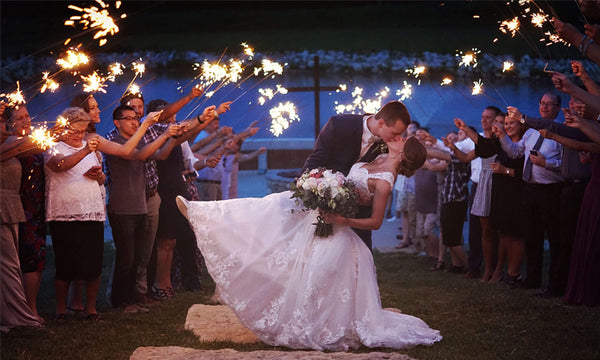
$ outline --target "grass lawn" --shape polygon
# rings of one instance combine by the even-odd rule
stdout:
[[[401,253],[376,253],[375,258],[379,279],[383,307],[397,307],[405,313],[420,317],[432,327],[440,330],[445,340],[430,347],[418,347],[400,352],[419,359],[600,359],[600,308],[564,306],[560,299],[544,300],[531,296],[536,291],[511,289],[501,284],[482,284],[477,280],[468,280],[450,273],[428,271],[429,263],[424,259]],[[17,329],[1,336],[1,359],[126,359],[140,346],[179,346],[206,349],[232,348],[241,351],[274,349],[263,344],[241,345],[230,343],[199,343],[192,333],[183,329],[188,308],[194,303],[205,303],[212,294],[214,284],[206,276],[203,290],[197,293],[181,292],[173,299],[153,306],[148,314],[124,315],[112,310],[104,299],[104,295],[113,252],[111,245],[106,245],[105,266],[99,300],[99,309],[105,319],[103,323],[93,324],[83,320],[69,319],[63,324],[57,324],[50,320],[54,306],[52,283],[54,272],[52,263],[53,255],[50,248],[39,301],[40,311],[49,321],[43,330]],[[370,352],[369,348],[361,348],[356,352]],[[388,349],[376,349],[380,351],[392,351]]]

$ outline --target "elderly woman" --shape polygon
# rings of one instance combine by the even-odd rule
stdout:
[[[26,221],[25,216],[19,195],[19,190],[21,179],[21,163],[14,157],[22,150],[23,144],[26,148],[29,144],[24,144],[12,134],[13,126],[10,132],[6,129],[7,120],[12,121],[17,116],[22,116],[27,110],[21,110],[2,105],[0,112],[0,136],[2,145],[0,171],[0,201],[1,205],[0,220],[0,330],[5,331],[18,326],[40,326],[40,320],[29,307],[26,299],[22,282],[22,277],[18,252],[19,223]]]
[[[56,306],[56,320],[61,321],[65,319],[66,301],[70,281],[84,280],[87,294],[87,319],[95,321],[101,321],[96,309],[96,299],[100,283],[103,251],[103,224],[105,220],[105,208],[101,190],[105,177],[101,169],[101,155],[95,151],[98,147],[100,140],[96,138],[84,140],[90,117],[83,109],[72,107],[64,110],[60,115],[68,121],[67,130],[62,141],[44,154],[46,182],[46,217],[54,245],[56,271],[55,280]]]

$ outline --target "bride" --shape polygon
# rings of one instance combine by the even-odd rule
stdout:
[[[426,155],[424,146],[415,137],[387,142],[389,154],[383,154],[370,163],[355,163],[347,177],[355,182],[362,202],[374,204],[371,218],[353,219],[331,214],[325,214],[326,220],[334,225],[334,233],[326,238],[314,237],[317,211],[302,211],[302,206],[297,204],[290,191],[272,194],[262,198],[246,198],[208,202],[189,202],[182,197],[177,198],[178,207],[187,218],[194,230],[208,269],[218,288],[222,301],[233,309],[244,325],[250,329],[266,344],[299,349],[342,351],[362,346],[373,347],[405,348],[417,345],[429,345],[442,339],[439,331],[429,328],[425,322],[416,317],[382,309],[372,253],[350,227],[368,229],[378,229],[383,220],[387,199],[392,189],[397,173],[410,176],[424,163]]]

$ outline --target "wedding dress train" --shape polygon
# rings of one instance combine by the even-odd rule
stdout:
[[[316,211],[303,211],[287,191],[269,195],[262,198],[244,198],[220,201],[190,202],[181,197],[177,198],[178,206],[187,217],[195,233],[208,270],[218,287],[222,302],[231,307],[245,326],[252,330],[266,344],[291,348],[340,351],[363,346],[372,347],[405,348],[417,345],[429,345],[442,339],[439,331],[432,329],[419,318],[382,309],[372,254],[359,237],[347,226],[334,225],[334,233],[326,238],[314,237]],[[360,180],[366,188],[366,178],[373,177],[358,169]]]

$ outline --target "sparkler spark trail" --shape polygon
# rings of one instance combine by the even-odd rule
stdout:
[[[288,101],[284,104],[280,103],[275,107],[274,107],[269,110],[270,116],[272,120],[270,130],[277,138],[282,134],[284,130],[288,128],[291,122],[296,121],[301,121],[297,114],[296,109],[294,104]]]
[[[83,64],[88,64],[89,60],[87,55],[76,48],[71,48],[66,51],[65,57],[57,59],[56,63],[64,69],[72,69],[79,66]]]
[[[81,76],[81,79],[85,82],[83,86],[83,92],[96,92],[101,91],[99,92],[107,93],[104,87],[108,86],[105,84],[106,78],[99,76],[95,70],[91,75],[87,76]]]
[[[127,94],[131,94],[135,95],[140,94],[140,87],[137,85],[133,83],[128,88],[126,92]]]
[[[247,44],[247,43],[244,42],[240,44],[243,48],[243,53],[249,57],[251,60],[254,55],[254,49]]]
[[[42,80],[44,80],[44,83],[40,91],[42,93],[43,93],[47,90],[49,90],[53,93],[59,88],[59,84],[55,81],[52,79],[47,76],[49,76],[49,72],[43,72],[43,75]]]
[[[100,0],[95,0],[103,9],[93,6],[87,8],[83,8],[73,5],[68,5],[69,9],[77,11],[81,13],[81,15],[74,15],[64,22],[64,26],[75,26],[75,21],[83,25],[83,29],[97,29],[98,31],[94,34],[93,39],[99,39],[99,46],[103,46],[107,41],[106,36],[110,34],[111,36],[119,32],[119,28],[115,23],[108,10],[109,5]],[[115,5],[117,9],[120,7],[121,2],[117,1]],[[127,14],[123,14],[119,17],[125,18]]]
[[[260,105],[264,105],[267,100],[271,100],[277,93],[283,94],[287,94],[288,90],[280,85],[278,84],[275,91],[272,90],[274,89],[267,88],[265,89],[259,88],[258,91],[261,96],[258,98],[258,102]]]
[[[478,80],[473,82],[472,95],[478,95],[483,93],[483,84],[481,80],[481,79]]]
[[[12,107],[18,108],[19,105],[23,104],[27,103],[26,102],[20,89],[20,84],[18,80],[16,83],[17,84],[17,88],[14,92],[6,94],[4,93],[0,94],[0,98],[4,98],[8,101],[6,101],[7,105],[11,106]]]

